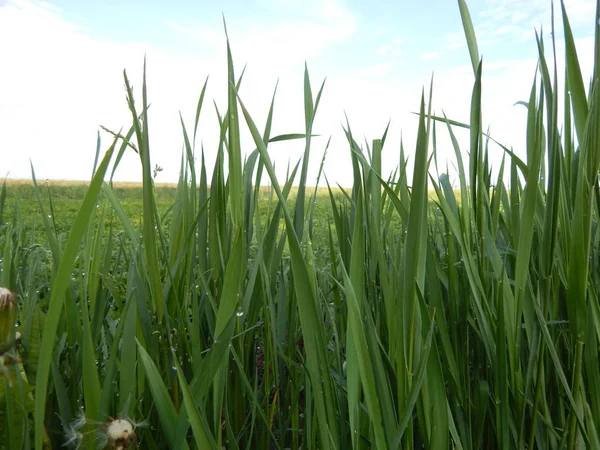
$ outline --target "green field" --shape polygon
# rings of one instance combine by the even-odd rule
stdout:
[[[482,66],[466,4],[458,1],[474,70],[470,123],[462,124],[431,115],[431,99],[422,96],[416,142],[399,156],[404,162],[410,152],[411,168],[402,163],[390,177],[381,170],[381,153],[400,146],[381,136],[361,148],[346,127],[354,182],[348,190],[308,187],[307,174],[311,137],[321,92],[314,90],[307,71],[304,78],[305,134],[271,136],[272,106],[266,124],[256,125],[237,92],[233,59],[228,51],[228,106],[219,117],[221,139],[215,167],[205,167],[195,146],[198,115],[206,113],[201,94],[194,123],[182,125],[184,150],[181,177],[177,186],[154,185],[147,113],[146,82],[135,100],[125,74],[132,129],[98,151],[98,164],[90,184],[6,181],[0,194],[0,285],[16,293],[0,298],[0,449],[44,448],[245,449],[563,449],[600,448],[600,304],[599,168],[600,164],[600,57],[596,49],[592,84],[586,91],[568,22],[565,15],[566,86],[558,85],[556,62],[544,55],[544,41],[538,40],[539,69],[530,91],[523,161],[508,149],[494,179],[488,163],[489,136],[482,132],[481,101]],[[434,175],[430,167],[439,133],[453,134],[458,127],[470,129],[467,160],[453,138],[459,188],[451,186],[448,174]],[[268,150],[269,141],[304,139],[307,152],[283,185],[278,184]],[[139,185],[110,184],[110,173],[125,151],[139,154],[144,181]],[[240,127],[250,129],[257,149],[242,159]],[[131,426],[115,437],[115,424]],[[558,109],[564,102],[564,123],[558,122]],[[259,186],[267,175],[274,189]]]

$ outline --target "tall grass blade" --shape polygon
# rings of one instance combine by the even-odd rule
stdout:
[[[98,196],[116,144],[116,139],[105,154],[92,180],[76,218],[63,251],[53,284],[53,288],[45,321],[40,354],[37,371],[36,383],[35,412],[34,416],[35,424],[35,450],[41,450],[43,445],[45,406],[50,366],[54,348],[56,332],[61,315],[64,302],[64,296],[67,289],[80,243],[84,235],[90,217],[95,208],[96,201]]]

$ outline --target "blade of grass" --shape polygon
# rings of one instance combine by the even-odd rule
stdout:
[[[42,450],[46,398],[51,360],[53,353],[54,341],[64,302],[64,296],[70,280],[71,274],[81,241],[85,232],[89,218],[94,210],[97,199],[116,144],[116,139],[106,153],[94,176],[75,220],[61,258],[60,264],[56,272],[48,310],[45,321],[36,380],[35,411],[34,415],[35,423],[35,450]]]

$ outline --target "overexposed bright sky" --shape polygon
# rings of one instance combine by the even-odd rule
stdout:
[[[307,62],[314,95],[326,77],[325,87],[313,131],[321,136],[313,140],[309,183],[313,183],[327,140],[332,136],[324,171],[330,183],[350,186],[352,173],[347,141],[341,128],[347,114],[355,139],[362,143],[380,137],[391,119],[390,133],[384,149],[384,176],[397,166],[401,135],[408,157],[413,157],[418,119],[411,113],[418,110],[422,88],[428,89],[433,74],[433,109],[455,120],[468,122],[473,75],[457,2],[450,0],[425,0],[421,2],[396,2],[380,0],[233,0],[218,2],[183,0],[57,1],[0,0],[0,177],[31,179],[30,160],[39,179],[90,179],[100,124],[116,131],[128,129],[132,121],[125,99],[123,72],[125,68],[135,90],[137,105],[141,105],[141,77],[144,54],[147,60],[152,165],[164,167],[156,182],[176,182],[179,174],[183,141],[179,115],[180,111],[191,133],[199,93],[207,75],[209,79],[196,145],[197,153],[203,147],[210,174],[217,150],[218,126],[214,102],[222,115],[227,108],[226,43],[221,15],[225,15],[237,75],[247,66],[240,94],[260,130],[264,127],[275,84],[279,80],[272,134],[304,133],[303,70]],[[469,5],[483,59],[483,128],[521,155],[525,154],[525,108],[514,103],[528,98],[538,57],[534,31],[543,28],[546,39],[550,33],[550,0],[470,0]],[[565,0],[587,85],[593,63],[595,2],[591,0]],[[302,156],[303,142],[275,143],[268,148],[280,176]],[[116,180],[135,181],[142,179],[139,157],[129,150],[117,171]],[[438,127],[438,163],[452,167],[454,157],[444,127]],[[558,58],[565,54],[559,3],[556,12]],[[244,123],[241,140],[245,154],[255,148]],[[491,163],[497,166],[503,154],[499,148],[491,147]],[[102,151],[109,147],[112,138],[101,130]]]

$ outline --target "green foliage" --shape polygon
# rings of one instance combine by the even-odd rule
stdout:
[[[474,73],[469,124],[432,114],[433,81],[428,98],[422,95],[411,183],[403,144],[398,168],[385,180],[381,165],[388,130],[364,149],[355,140],[349,123],[344,126],[354,176],[352,190],[307,187],[307,171],[324,83],[314,97],[307,67],[302,81],[306,129],[272,137],[275,93],[261,130],[238,92],[244,77],[235,78],[232,50],[227,42],[228,98],[225,115],[217,111],[220,138],[215,167],[206,167],[203,151],[195,147],[208,79],[201,89],[192,130],[181,117],[184,150],[178,186],[155,185],[158,167],[152,168],[145,73],[140,109],[124,73],[132,125],[127,135],[117,134],[104,156],[98,146],[93,180],[81,185],[38,184],[32,169],[32,184],[4,183],[0,196],[0,279],[3,286],[17,293],[19,336],[3,346],[0,370],[0,449],[77,447],[98,448],[109,441],[105,424],[117,416],[131,421],[141,448],[280,449],[286,448],[357,449],[600,448],[600,370],[598,366],[600,262],[599,105],[598,58],[589,93],[585,89],[566,10],[562,7],[566,46],[564,94],[559,92],[556,61],[549,65],[542,36],[536,36],[539,59],[527,106],[525,159],[506,147],[497,178],[492,181],[489,154],[492,137],[482,131],[482,63],[466,1],[458,1]],[[282,186],[276,178],[268,147],[293,139],[304,139],[306,149]],[[434,174],[429,162],[436,161],[435,139],[442,128],[450,134],[460,185],[454,190],[448,173]],[[123,187],[111,181],[124,151],[139,153],[143,182],[140,187]],[[469,129],[469,158],[465,162],[454,132],[457,127]],[[243,159],[239,130],[248,126],[256,147]],[[561,103],[565,104],[565,130],[556,118]],[[260,187],[265,171],[273,188]]]

